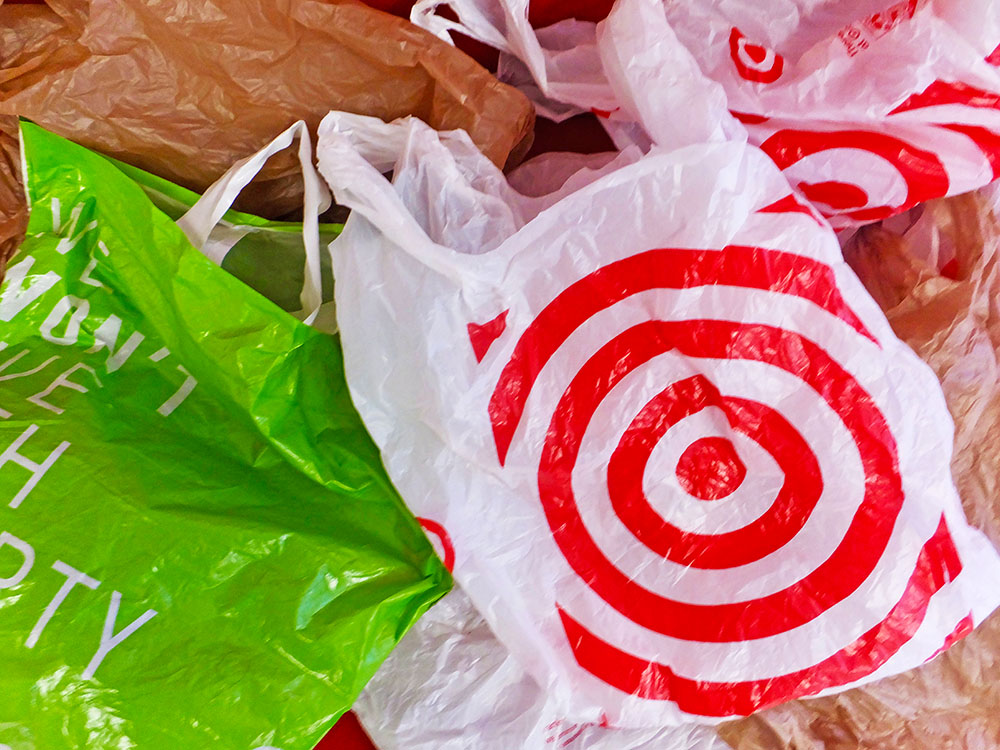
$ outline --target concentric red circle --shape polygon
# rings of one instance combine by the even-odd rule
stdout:
[[[828,353],[799,334],[769,326],[712,320],[651,321],[633,327],[613,338],[576,373],[554,410],[540,458],[538,481],[540,498],[554,538],[571,567],[606,602],[633,621],[653,631],[684,640],[708,642],[728,642],[772,636],[805,624],[851,594],[871,574],[883,553],[904,498],[895,455],[895,441],[881,413],[867,393]],[[572,475],[584,436],[599,404],[626,375],[661,354],[672,350],[690,358],[737,359],[766,362],[795,376],[818,393],[843,422],[863,459],[865,490],[860,507],[837,549],[805,578],[783,590],[759,599],[716,605],[697,605],[670,599],[644,588],[616,567],[596,543],[582,520],[573,488]],[[754,544],[751,554],[728,542],[726,534],[706,539],[686,564],[704,567],[728,567],[748,563],[781,548],[793,536],[811,509],[805,501],[797,508],[795,493],[786,496],[796,522],[768,528],[766,537],[754,527],[730,533],[747,535]],[[655,531],[667,538],[672,533],[662,519]],[[650,533],[642,540],[649,546]]]
[[[706,378],[699,375],[670,385],[648,403],[628,428],[608,464],[608,487],[613,508],[621,521],[639,541],[661,556],[682,565],[699,568],[729,568],[753,562],[783,547],[801,530],[820,498],[823,484],[818,462],[804,439],[778,412],[763,404],[749,400],[722,396]],[[710,406],[718,407],[725,415],[731,427],[756,442],[773,457],[786,478],[774,503],[754,525],[723,534],[709,535],[683,531],[665,521],[649,504],[642,486],[646,467],[653,449],[672,425]]]
[[[705,437],[697,440],[688,446],[679,458],[674,472],[680,485],[688,494],[698,499],[708,502],[727,498],[738,490],[746,476],[746,467],[729,438],[715,437]]]
[[[576,372],[568,373],[564,392],[554,405],[538,461],[538,494],[553,538],[575,574],[614,610],[645,629],[677,639],[709,643],[735,643],[778,635],[803,626],[852,594],[875,572],[889,541],[904,500],[895,440],[886,420],[871,395],[822,345],[798,332],[764,324],[712,319],[650,320],[614,333]],[[656,373],[656,359],[669,351],[691,360],[739,360],[764,364],[793,377],[825,401],[851,437],[861,459],[864,496],[835,550],[802,578],[782,590],[754,599],[706,605],[684,602],[650,590],[621,570],[596,542],[582,518],[572,479],[586,433],[609,428],[591,424],[599,406],[631,372]],[[628,426],[608,461],[607,484],[613,511],[638,542],[669,561],[689,567],[724,570],[778,554],[803,527],[824,493],[824,480],[811,445],[773,406],[721,392],[705,375],[697,375],[665,384]],[[728,247],[717,251],[666,249],[648,251],[603,267],[568,287],[543,309],[521,335],[493,393],[489,409],[500,462],[504,464],[538,375],[571,334],[601,311],[643,291],[721,284],[755,289],[806,300],[845,323],[860,338],[876,341],[842,299],[829,266],[800,256],[760,248]],[[931,595],[944,584],[935,570],[958,571],[960,565],[943,520],[937,534],[926,544],[903,598],[882,622],[830,659],[794,674],[740,683],[715,683],[678,676],[668,666],[639,659],[596,637],[560,606],[559,611],[571,647],[580,665],[610,685],[645,698],[676,700],[683,710],[706,715],[744,714],[765,705],[869,675],[909,638]],[[759,444],[784,472],[784,482],[769,510],[744,528],[713,535],[682,531],[657,514],[644,494],[643,480],[653,449],[674,424],[710,406],[722,411],[732,430]],[[690,459],[739,476],[735,451],[723,442],[694,444]],[[734,488],[734,478],[713,490],[702,485],[695,495],[720,496]]]
[[[947,195],[950,183],[948,175],[938,155],[885,133],[858,129],[827,132],[790,129],[781,129],[770,136],[759,146],[783,171],[810,155],[834,149],[852,149],[871,153],[889,162],[906,184],[908,194],[900,205],[867,205],[869,198],[867,192],[860,186],[850,183],[831,181],[820,183],[803,183],[799,186],[815,200],[821,200],[845,216],[860,221],[877,221],[907,210],[921,202]]]

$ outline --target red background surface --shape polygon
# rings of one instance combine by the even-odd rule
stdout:
[[[374,746],[361,727],[353,713],[347,713],[326,736],[317,747],[316,750],[375,750]]]

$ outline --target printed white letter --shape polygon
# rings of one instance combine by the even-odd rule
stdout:
[[[81,322],[89,315],[89,302],[85,299],[81,299],[71,295],[68,295],[59,300],[41,326],[40,331],[43,338],[52,343],[64,346],[76,345],[79,335]],[[65,336],[54,336],[52,332],[62,321],[66,314],[72,310],[66,329]]]
[[[0,296],[0,321],[9,322],[20,312],[54,286],[62,278],[51,270],[41,277],[36,277],[26,289],[22,288],[23,283],[36,260],[31,256],[26,256],[22,261],[9,268],[6,275],[6,288]]]
[[[88,389],[81,384],[69,380],[69,375],[79,370],[89,371],[100,387],[101,384],[94,369],[79,362],[61,374],[44,390],[27,398],[29,402],[58,414],[62,414],[65,410],[49,403],[44,400],[58,387],[64,387],[82,393],[87,393]]]
[[[57,560],[51,568],[68,577],[45,610],[26,640],[25,645],[28,649],[34,648],[48,623],[76,585],[81,584],[92,590],[96,589],[100,584],[100,582],[62,562]]]
[[[23,372],[17,373],[0,374],[0,382],[31,376],[39,372],[44,369],[50,364],[61,358],[57,355],[44,361],[42,364]],[[30,349],[24,349],[18,354],[0,365],[0,373],[4,373],[11,365],[15,363],[23,357],[30,353]],[[0,407],[0,418],[5,419],[10,418],[12,414]],[[7,344],[0,342],[0,352],[7,348]]]
[[[35,558],[35,554],[33,548],[28,544],[20,539],[5,531],[0,534],[0,550],[6,545],[14,548],[22,554],[24,561],[20,568],[13,576],[7,577],[0,577],[0,589],[12,588],[20,584],[29,573],[33,565]]]
[[[187,398],[197,385],[198,381],[182,366],[178,365],[177,369],[185,375],[186,379],[176,393],[172,396],[157,409],[158,413],[165,417],[169,416]]]
[[[109,357],[107,363],[107,372],[115,372],[124,364],[135,351],[144,339],[144,335],[136,331],[127,339],[120,349],[117,347],[122,325],[121,319],[112,314],[108,319],[101,324],[95,332],[96,343],[86,353],[95,353],[106,347],[109,349]]]
[[[96,672],[108,654],[157,615],[156,611],[148,610],[116,635],[114,629],[122,597],[121,592],[113,591],[109,608],[102,634],[100,646],[82,675],[85,680],[93,678]]]
[[[71,444],[64,440],[40,465],[17,452],[24,444],[38,429],[37,425],[32,424],[6,449],[0,455],[0,470],[8,462],[12,462],[29,471],[33,475],[10,502],[9,507],[14,509],[18,508],[23,501],[34,488],[56,461]]]

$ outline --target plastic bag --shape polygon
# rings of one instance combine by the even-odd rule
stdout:
[[[0,113],[22,115],[57,133],[201,193],[237,160],[260,149],[275,133],[302,118],[313,128],[332,107],[389,119],[414,114],[441,129],[463,128],[499,166],[528,147],[533,116],[524,96],[502,84],[466,56],[402,20],[358,4],[304,0],[276,3],[265,0],[220,0],[210,3],[178,3],[168,0],[49,0],[48,6],[0,6]],[[301,206],[301,185],[296,160],[280,154],[236,203],[243,210],[278,218]]]
[[[696,57],[702,71],[723,86],[729,107],[746,126],[751,141],[768,153],[797,187],[838,227],[874,221],[907,210],[920,202],[981,187],[1000,176],[1000,18],[992,0],[808,2],[804,0],[713,3],[685,0],[663,4],[673,32],[659,42],[673,44],[673,33]],[[566,21],[534,33],[526,19],[527,0],[449,0],[463,23],[449,22],[432,14],[439,0],[425,0],[415,6],[413,20],[445,37],[453,29],[490,43],[507,53],[500,63],[500,77],[526,90],[546,117],[565,117],[587,109],[601,113],[620,142],[628,139],[621,126],[634,120],[633,102],[616,100],[608,82],[617,56],[622,64],[642,64],[635,38],[641,30],[600,28],[586,22]],[[664,122],[676,118],[675,112],[662,112]]]
[[[333,299],[333,281],[329,255],[319,251],[338,236],[342,228],[341,224],[321,223],[303,233],[303,223],[265,220],[253,215],[230,210],[203,236],[191,238],[203,253],[225,270],[280,307],[301,320],[309,319],[313,328],[329,333],[337,332]],[[168,181],[118,161],[108,159],[140,187],[154,206],[175,221],[182,220],[201,197]],[[304,301],[300,292],[306,284],[307,257],[310,253],[319,259],[316,299]],[[319,236],[310,249],[308,238]],[[314,220],[318,207],[308,214]]]
[[[575,722],[564,718],[548,696],[498,641],[463,591],[455,589],[414,626],[362,693],[353,709],[380,750],[683,750],[731,750],[712,728],[691,724],[680,727],[632,729],[612,728],[605,722]]]
[[[937,372],[956,426],[952,471],[969,521],[1000,547],[1000,506],[997,483],[1000,466],[1000,447],[994,437],[1000,432],[1000,311],[996,308],[1000,297],[1000,225],[984,194],[973,194],[929,203],[917,220],[900,231],[877,225],[861,229],[845,249],[848,261],[885,311],[896,332]],[[1000,620],[996,614],[954,648],[921,669],[830,698],[788,704],[719,729],[724,738],[737,750],[854,750],[859,747],[928,750],[950,745],[975,750],[995,748],[1000,726],[996,708],[1000,695]]]
[[[387,478],[346,390],[338,341],[298,322],[208,260],[126,174],[104,158],[26,123],[21,131],[31,212],[27,238],[0,292],[0,602],[0,652],[4,666],[0,744],[18,750],[72,747],[185,747],[310,750],[353,699],[409,626],[449,588],[449,577]],[[239,164],[184,217],[189,236],[204,238],[260,159]],[[301,122],[278,138],[275,147],[303,138],[306,232],[315,231],[324,189],[314,171],[306,128]],[[304,239],[302,309],[316,309],[318,236]]]
[[[690,147],[629,156],[541,198],[521,197],[460,132],[439,136],[413,118],[393,125],[335,112],[320,125],[319,170],[353,215],[333,247],[337,305],[350,390],[398,488],[414,513],[444,525],[454,542],[456,578],[502,642],[571,720],[640,728],[742,715],[796,697],[834,691],[918,666],[998,604],[990,578],[1000,561],[986,539],[966,526],[950,475],[951,425],[936,378],[893,334],[880,311],[844,264],[831,229],[793,196],[783,176],[759,149],[731,140],[714,92],[667,86],[654,73],[682,79],[697,68],[677,45],[663,61],[653,46],[643,65],[623,67],[615,83],[649,121],[685,100],[691,118],[663,126],[668,141],[686,137]],[[657,36],[658,4],[619,2],[608,21]]]
[[[15,118],[0,117],[0,281],[2,281],[8,258],[12,256],[23,240],[27,219],[27,209],[19,172],[19,146],[16,134],[18,125]]]

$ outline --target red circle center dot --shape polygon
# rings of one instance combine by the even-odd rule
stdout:
[[[751,43],[745,45],[745,51],[752,61],[759,64],[763,62],[767,55],[767,50],[763,46]]]
[[[746,475],[746,467],[740,459],[731,441],[721,437],[707,437],[696,440],[683,452],[677,464],[676,475],[682,488],[692,496],[705,501],[719,500],[731,494],[740,486]]]
[[[828,181],[816,183],[799,182],[799,187],[809,200],[816,203],[824,203],[834,209],[841,210],[860,208],[866,206],[870,200],[868,194],[858,186],[837,181]]]

